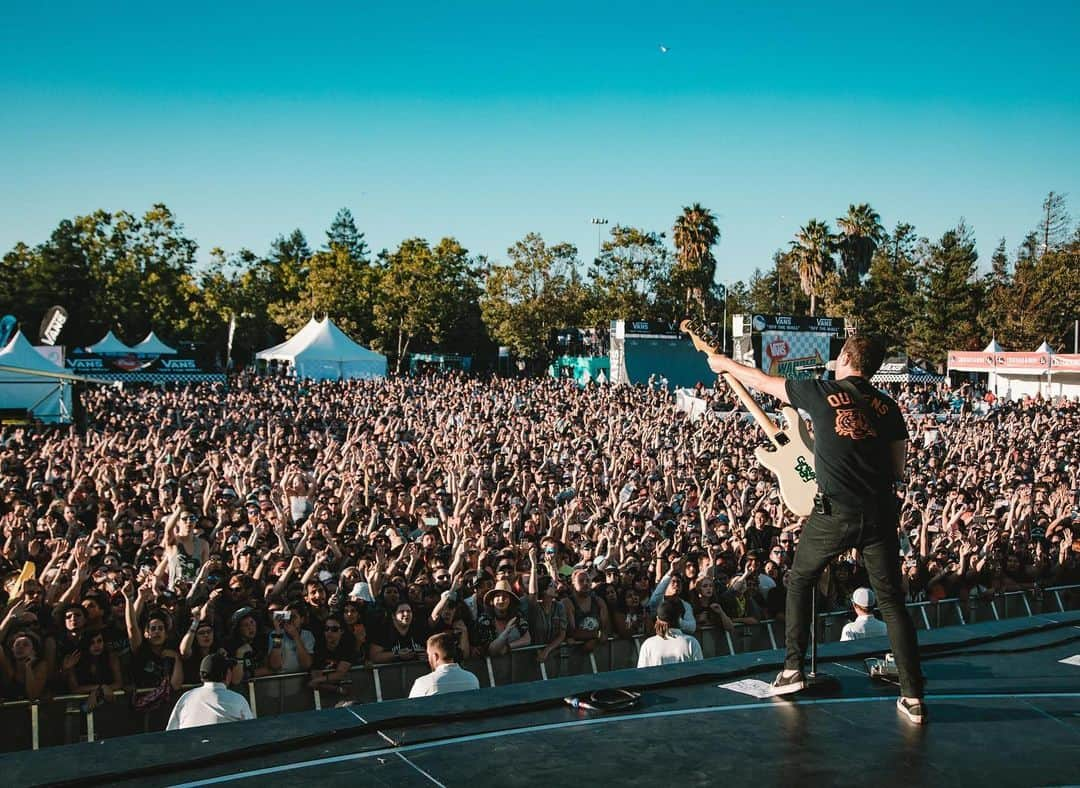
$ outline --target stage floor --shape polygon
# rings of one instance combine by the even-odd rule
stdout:
[[[245,754],[202,768],[176,764],[167,774],[140,775],[125,782],[114,771],[111,784],[257,786],[319,785],[408,786],[562,785],[597,781],[636,785],[715,785],[725,783],[756,785],[1057,785],[1080,782],[1080,665],[1060,661],[1080,654],[1080,618],[1060,626],[1000,638],[962,641],[924,657],[930,724],[912,725],[894,708],[898,688],[870,680],[862,656],[843,656],[847,643],[825,650],[819,668],[840,682],[835,693],[790,699],[754,698],[717,685],[733,678],[690,680],[644,690],[639,708],[618,715],[576,711],[548,697],[535,708],[484,715],[471,708],[466,719],[456,719],[451,705],[444,719],[411,723],[398,717],[375,723],[364,717],[380,709],[360,707],[293,716],[298,733],[318,715],[350,715],[358,727],[343,737],[340,731],[312,745]],[[146,765],[153,749],[168,746],[167,734],[139,737],[139,761]],[[736,676],[770,681],[775,674],[774,666]],[[62,749],[90,754],[91,745]]]

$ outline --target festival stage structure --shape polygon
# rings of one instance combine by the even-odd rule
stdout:
[[[836,359],[846,338],[855,332],[855,325],[844,318],[762,314],[736,314],[732,320],[733,358],[741,363],[757,367],[769,374],[792,378],[819,377],[828,361]]]

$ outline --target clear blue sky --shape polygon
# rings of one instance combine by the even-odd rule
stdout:
[[[337,208],[349,206],[374,250],[394,246],[405,237],[456,235],[469,250],[503,260],[506,247],[529,231],[576,244],[586,260],[597,252],[592,216],[667,232],[682,206],[698,201],[718,214],[720,278],[742,278],[761,266],[812,216],[833,221],[853,202],[871,202],[889,228],[902,219],[934,238],[964,217],[975,231],[984,263],[1002,235],[1012,250],[1037,220],[1040,202],[1050,189],[1069,193],[1072,214],[1080,217],[1080,46],[1080,3],[850,3],[729,3],[446,2],[313,4],[316,11],[274,1],[257,3],[9,3],[0,26],[0,253],[19,240],[40,243],[60,219],[100,208],[141,212],[158,200],[171,207],[201,248],[267,250],[274,236],[299,226],[317,246]]]

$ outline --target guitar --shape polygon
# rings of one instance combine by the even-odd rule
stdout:
[[[786,427],[777,427],[741,383],[727,372],[722,377],[738,397],[772,444],[772,450],[762,446],[754,451],[759,463],[774,473],[779,481],[780,495],[787,508],[797,516],[807,516],[814,511],[818,490],[813,462],[813,442],[806,425],[791,405],[781,408]],[[698,351],[711,354],[719,353],[717,340],[708,328],[696,321],[687,319],[680,322],[680,330],[688,335]]]

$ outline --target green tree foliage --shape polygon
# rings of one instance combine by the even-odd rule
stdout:
[[[919,301],[916,318],[907,344],[911,354],[940,363],[949,349],[977,349],[982,339],[978,319],[983,300],[983,285],[977,276],[976,266],[978,257],[973,236],[962,221],[956,228],[945,232],[940,240],[926,247],[919,268]]]
[[[1080,236],[1051,245],[1048,251],[1042,252],[1044,235],[1038,230],[1027,236],[1019,249],[1014,265],[1009,269],[1002,244],[996,251],[989,276],[985,280],[987,292],[986,307],[980,320],[985,332],[992,333],[1007,349],[1032,350],[1045,340],[1057,349],[1072,348],[1072,323],[1080,313]]]
[[[890,346],[903,347],[912,330],[918,301],[917,238],[914,226],[900,222],[891,234],[885,234],[875,252],[865,284],[859,294],[860,300],[858,314],[861,326],[886,338]]]
[[[572,310],[580,304],[573,291],[571,271],[577,262],[577,248],[570,244],[548,245],[539,234],[531,233],[508,249],[508,264],[490,267],[481,304],[483,318],[493,339],[509,347],[515,355],[528,359],[546,360],[546,347],[551,331],[558,328],[581,325],[585,314]]]
[[[1040,255],[1061,249],[1069,234],[1070,219],[1066,207],[1066,195],[1051,191],[1043,201],[1041,215],[1040,224],[1037,230],[1040,247]]]
[[[707,297],[713,290],[717,264],[712,249],[719,242],[720,232],[714,213],[697,203],[684,207],[682,213],[676,218],[673,228],[673,238],[676,249],[676,262],[671,275],[672,284],[684,300],[683,314],[689,314],[691,301],[696,301],[703,312],[707,310]]]
[[[396,359],[399,372],[409,351],[439,347],[454,331],[460,331],[469,320],[480,293],[476,268],[466,249],[454,238],[444,238],[433,248],[424,239],[414,238],[402,242],[395,251],[381,255],[378,263],[379,273],[373,308],[374,324],[381,337],[379,344]]]
[[[1045,339],[1060,350],[1071,350],[1073,320],[1080,314],[1080,230],[1071,230],[1064,196],[1052,191],[1042,203],[1032,230],[1009,256],[1005,242],[998,243],[985,272],[978,272],[974,235],[962,224],[932,244],[903,222],[886,234],[869,204],[851,205],[834,238],[827,223],[811,219],[785,250],[743,282],[716,283],[715,245],[720,234],[713,214],[698,203],[685,208],[675,222],[673,255],[662,234],[616,225],[592,265],[584,271],[573,245],[548,243],[534,233],[515,244],[500,265],[472,257],[451,237],[433,247],[421,239],[409,239],[370,263],[366,244],[347,208],[336,213],[325,247],[314,254],[300,229],[275,238],[267,255],[212,249],[207,263],[195,264],[196,245],[167,206],[156,204],[143,214],[99,211],[60,221],[48,238],[35,246],[20,242],[0,258],[0,314],[14,313],[32,341],[45,310],[57,303],[71,315],[60,341],[69,347],[90,345],[111,328],[128,343],[140,340],[151,329],[168,342],[188,341],[205,348],[204,361],[223,357],[230,318],[238,319],[233,358],[245,363],[253,351],[279,342],[313,316],[328,315],[357,340],[375,344],[402,361],[410,351],[436,350],[476,355],[481,364],[493,338],[527,360],[542,361],[553,329],[605,325],[614,318],[679,321],[691,306],[712,322],[742,312],[849,315],[915,356],[941,362],[947,349],[981,348],[992,334],[1008,349],[1032,349]]]
[[[805,314],[809,307],[809,299],[800,287],[800,278],[796,266],[796,256],[790,252],[776,251],[773,257],[773,266],[764,272],[760,269],[755,269],[747,284],[739,288],[743,294],[741,301],[741,307],[750,312],[789,314]]]
[[[354,257],[346,246],[338,245],[330,250],[315,252],[307,261],[303,290],[287,314],[277,314],[277,320],[290,333],[299,329],[313,316],[329,316],[346,333],[363,341],[372,338],[374,291],[378,284],[379,273],[371,269],[365,262]]]
[[[366,262],[368,258],[368,248],[363,233],[358,230],[351,211],[343,207],[336,214],[327,235],[327,249],[331,251],[345,250],[355,261]]]
[[[833,257],[833,238],[827,223],[813,218],[799,230],[791,244],[791,253],[799,278],[801,290],[810,298],[810,315],[816,315],[817,298],[822,294],[827,276],[835,270],[835,261]]]
[[[671,258],[663,243],[663,235],[638,228],[614,225],[608,240],[603,243],[600,255],[588,271],[592,288],[591,303],[585,313],[585,324],[604,328],[611,320],[621,319],[631,320],[670,319],[663,315],[663,304],[658,305],[656,296],[670,281]]]
[[[21,243],[5,256],[0,277],[11,281],[16,299],[10,304],[34,342],[37,325],[46,310],[55,303],[64,306],[70,314],[61,339],[70,346],[84,346],[100,339],[107,330],[114,330],[124,341],[140,341],[152,328],[167,339],[192,333],[191,308],[199,293],[192,274],[196,244],[185,236],[182,227],[166,206],[157,203],[139,219],[123,211],[113,214],[102,211],[60,222],[47,241],[32,249]]]
[[[835,239],[835,246],[841,257],[843,272],[842,280],[846,288],[853,290],[857,287],[862,277],[868,272],[877,248],[886,235],[878,213],[868,204],[864,203],[857,205],[851,204],[846,215],[836,220],[839,232]]]

